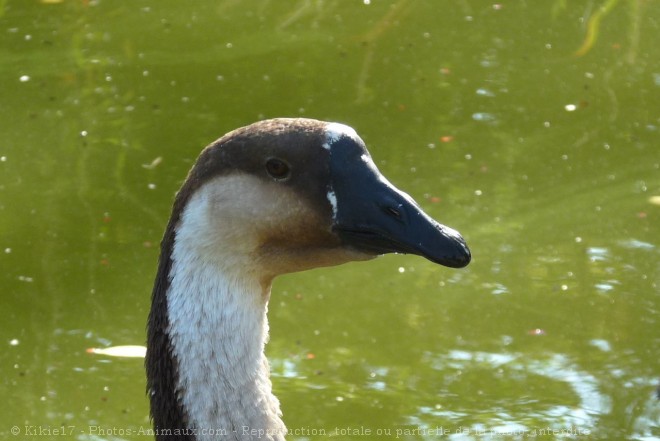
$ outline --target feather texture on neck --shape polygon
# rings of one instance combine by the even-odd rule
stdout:
[[[191,197],[182,213],[174,234],[166,302],[167,327],[165,332],[169,345],[169,355],[174,366],[174,395],[183,414],[182,422],[198,440],[215,439],[248,440],[255,431],[263,435],[260,440],[283,440],[286,429],[282,421],[279,403],[272,393],[268,362],[264,354],[264,346],[268,337],[267,306],[270,290],[270,280],[265,283],[256,269],[247,250],[253,247],[249,236],[233,234],[234,223],[229,217],[222,227],[208,219],[214,216],[219,196],[213,193],[214,186],[205,186]]]

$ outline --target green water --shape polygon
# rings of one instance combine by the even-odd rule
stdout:
[[[499,440],[540,439],[660,440],[660,402],[654,395],[660,381],[660,48],[660,2],[639,0],[515,2],[449,1],[204,1],[142,0],[133,2],[0,0],[0,205],[1,387],[0,437],[6,439],[61,438],[83,440],[139,440],[149,424],[142,360],[87,355],[86,348],[143,343],[158,246],[174,194],[201,147],[230,130],[268,116],[304,116],[350,123],[363,136],[384,175],[416,198],[432,216],[462,232],[473,251],[474,262],[465,270],[450,270],[408,255],[285,276],[276,281],[270,307],[271,340],[268,346],[275,390],[294,440],[399,439]]]

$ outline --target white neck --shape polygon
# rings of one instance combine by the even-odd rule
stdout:
[[[171,281],[167,296],[169,328],[168,332],[178,372],[177,392],[188,421],[187,426],[197,432],[197,440],[283,440],[286,430],[281,418],[279,403],[272,393],[268,362],[263,352],[268,334],[267,309],[270,285],[264,287],[257,276],[227,251],[223,252],[213,240],[202,241],[205,232],[199,221],[203,215],[205,202],[192,200],[178,228],[172,255]]]

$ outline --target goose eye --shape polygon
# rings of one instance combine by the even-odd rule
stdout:
[[[276,158],[272,158],[267,161],[266,165],[266,169],[269,175],[275,179],[282,180],[288,178],[290,174],[290,169],[288,164],[281,160]]]

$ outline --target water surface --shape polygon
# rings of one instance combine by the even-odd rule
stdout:
[[[229,130],[269,116],[304,116],[350,123],[362,135],[385,176],[415,197],[432,216],[464,233],[475,259],[465,270],[450,270],[411,256],[387,256],[373,261],[291,275],[277,279],[270,307],[271,341],[268,346],[275,388],[294,440],[351,439],[580,439],[660,439],[660,404],[654,395],[660,379],[660,249],[660,51],[660,3],[640,0],[560,2],[336,1],[259,2],[142,0],[130,1],[0,1],[0,71],[2,138],[0,145],[0,279],[4,315],[0,329],[2,392],[8,402],[0,418],[0,435],[30,437],[37,430],[65,430],[71,440],[142,440],[149,425],[142,361],[89,355],[85,348],[143,343],[158,246],[173,195],[201,148]]]

